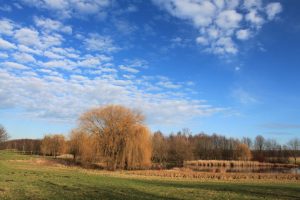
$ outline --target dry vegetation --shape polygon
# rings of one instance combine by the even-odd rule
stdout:
[[[293,174],[271,173],[216,173],[202,172],[198,172],[187,169],[186,169],[180,168],[182,169],[164,170],[143,170],[129,171],[124,173],[129,174],[144,176],[166,177],[171,178],[184,178],[188,179],[207,180],[261,180],[286,180],[291,181],[293,180],[299,182],[300,180],[300,174]]]
[[[68,166],[57,163],[58,158],[44,157],[32,155],[24,155],[6,151],[0,151],[0,199],[10,200],[23,199],[30,199],[34,200],[43,199],[59,200],[63,199],[68,200],[105,199],[123,200],[140,199],[151,200],[174,199],[198,200],[215,199],[263,199],[267,200],[282,199],[286,200],[299,199],[300,193],[300,188],[299,180],[277,179],[245,179],[232,179],[234,178],[223,179],[213,175],[199,176],[196,178],[190,176],[191,172],[182,172],[181,170],[161,171],[152,170],[136,171],[132,171],[124,170],[120,171],[90,170],[72,166]],[[154,176],[154,173],[169,173],[162,176]]]
[[[197,160],[195,161],[185,161],[184,163],[184,167],[188,168],[207,167],[271,167],[269,168],[276,167],[281,167],[290,168],[297,167],[297,165],[291,164],[271,163],[266,163],[255,161],[237,161],[217,160]]]

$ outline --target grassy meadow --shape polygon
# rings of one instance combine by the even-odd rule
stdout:
[[[30,199],[34,200],[45,199],[57,200],[68,199],[76,200],[83,199],[152,199],[206,199],[268,199],[272,200],[277,199],[300,199],[300,184],[299,180],[287,180],[281,181],[267,180],[263,181],[255,180],[232,180],[228,181],[222,180],[208,180],[182,179],[141,176],[119,172],[113,172],[83,169],[78,167],[61,165],[49,158],[45,158],[37,156],[21,155],[13,152],[5,151],[0,151],[0,200],[11,199]]]

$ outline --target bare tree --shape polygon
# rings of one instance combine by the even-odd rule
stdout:
[[[160,131],[158,131],[154,133],[152,137],[152,146],[153,150],[152,155],[152,160],[155,162],[161,164],[159,165],[164,165],[167,160],[168,154],[168,143],[166,139]]]
[[[297,162],[297,157],[300,150],[300,140],[297,138],[293,138],[295,139],[291,139],[288,143],[288,145],[290,148],[291,153],[294,159],[295,165]]]
[[[151,155],[151,144],[149,131],[143,124],[144,118],[141,113],[118,105],[110,105],[93,109],[83,114],[80,118],[80,129],[84,131],[92,137],[96,138],[96,142],[98,147],[96,151],[99,151],[101,155],[105,160],[109,169],[114,170],[117,168],[130,168],[143,165],[149,165],[151,157],[148,156],[149,151]],[[143,143],[143,147],[139,146]],[[148,159],[147,161],[143,159]]]
[[[250,148],[251,150],[252,146],[252,142],[251,138],[247,137],[243,137],[241,141],[242,143],[247,145],[249,149]]]
[[[168,152],[168,161],[172,164],[179,167],[183,166],[183,163],[184,161],[193,159],[193,151],[190,139],[190,135],[183,134],[182,132],[179,132],[175,135],[171,135],[168,140],[169,145]]]
[[[7,141],[8,137],[9,137],[7,132],[5,128],[1,125],[0,126],[0,143]]]
[[[56,159],[57,155],[63,154],[65,152],[66,146],[65,138],[64,136],[59,134],[54,134],[56,135],[46,135],[42,141],[41,144],[41,150],[44,155],[51,155],[55,157]]]
[[[265,140],[263,136],[259,135],[257,137],[256,135],[255,141],[255,145],[254,143],[255,147],[255,150],[258,150],[260,153],[264,148],[265,144]]]

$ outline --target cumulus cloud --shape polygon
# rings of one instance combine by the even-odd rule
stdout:
[[[245,40],[249,39],[250,35],[251,35],[249,30],[247,29],[240,29],[242,30],[238,30],[236,33],[236,35],[237,39],[241,40]]]
[[[8,58],[8,54],[6,53],[4,53],[0,52],[0,58],[5,59],[3,58]]]
[[[233,29],[239,27],[239,24],[243,17],[242,15],[238,13],[234,10],[226,10],[224,11],[223,11],[217,16],[216,23],[219,28],[224,29]]]
[[[138,27],[129,22],[125,20],[115,20],[113,21],[114,25],[119,32],[125,35],[129,35],[138,30]]]
[[[0,36],[1,34],[4,35],[12,35],[13,33],[14,24],[9,20],[4,18],[5,19],[0,19]]]
[[[104,36],[94,33],[95,34],[91,34],[83,41],[85,41],[85,45],[88,50],[104,52],[114,52],[120,50],[120,48],[114,44],[112,39],[108,36]]]
[[[0,49],[15,49],[16,47],[14,44],[1,38],[0,39]]]
[[[34,57],[35,56],[30,55],[32,54],[23,53],[17,52],[19,53],[14,53],[13,56],[16,61],[22,63],[31,63],[29,62],[35,63],[36,61]]]
[[[60,21],[53,20],[48,18],[44,18],[34,17],[34,21],[36,25],[37,26],[42,28],[43,30],[48,31],[55,31],[67,33],[69,34],[72,33],[72,29],[71,26],[67,26],[63,25]]]
[[[22,64],[16,63],[17,62],[12,62],[6,61],[8,62],[4,62],[0,63],[1,66],[8,69],[12,69],[23,70],[29,69],[28,67]]]
[[[124,71],[131,73],[137,73],[140,71],[134,68],[122,65],[119,67],[119,68]]]
[[[238,53],[239,49],[236,43],[236,40],[246,40],[250,38],[250,33],[256,32],[267,22],[274,19],[282,10],[281,3],[269,3],[264,7],[264,3],[260,0],[203,0],[199,1],[191,0],[151,0],[162,9],[168,11],[173,16],[191,23],[195,28],[199,30],[199,34],[196,38],[196,43],[200,45],[204,48],[204,51],[219,55],[233,55]]]
[[[61,44],[63,39],[64,38],[60,35],[56,33],[44,33],[46,32],[41,33],[41,32],[35,29],[26,27],[21,27],[23,28],[17,29],[15,31],[14,38],[17,40],[20,45],[31,48],[33,47],[38,50],[45,49],[53,46],[57,46]]]
[[[79,17],[80,17],[88,15],[103,15],[103,13],[107,7],[111,4],[111,0],[22,0],[22,3],[30,6],[38,8],[36,9],[49,10],[55,12],[57,17],[58,16],[62,18]]]
[[[176,123],[197,116],[207,116],[224,110],[213,106],[201,100],[189,98],[189,92],[193,91],[189,84],[175,82],[166,77],[140,75],[142,71],[147,69],[148,62],[141,59],[124,59],[123,63],[116,64],[111,54],[119,49],[110,37],[94,34],[85,35],[74,42],[63,43],[68,36],[57,30],[61,25],[50,22],[53,26],[45,31],[44,21],[49,21],[43,18],[41,23],[36,20],[36,27],[28,27],[16,24],[12,27],[4,39],[0,40],[1,47],[7,46],[0,55],[0,107],[21,109],[28,117],[58,120],[75,120],[81,112],[92,107],[112,103],[120,104],[130,107],[139,109],[145,113],[148,118],[148,122],[155,124]],[[53,2],[52,6],[62,6]],[[177,92],[177,88],[184,88]]]
[[[40,46],[41,44],[41,42],[39,38],[39,34],[38,31],[28,28],[22,28],[17,30],[14,36],[15,38],[19,43],[19,44],[31,46]]]
[[[263,17],[262,16],[258,14],[258,11],[253,9],[252,11],[251,9],[245,17],[246,21],[248,21],[253,24],[251,25],[254,26],[256,28],[260,28],[265,21]]]
[[[142,110],[147,116],[150,123],[173,123],[196,116],[201,116],[210,115],[220,111],[221,109],[206,105],[199,101],[191,101],[187,99],[178,97],[174,94],[155,93],[146,93],[145,90],[139,89],[136,80],[125,80],[104,76],[96,78],[91,78],[84,76],[76,75],[72,75],[67,78],[52,75],[40,76],[36,77],[31,74],[25,74],[19,75],[2,70],[0,70],[0,95],[2,99],[0,107],[5,102],[12,102],[11,107],[21,107],[26,110],[33,117],[67,120],[75,120],[81,112],[92,107],[110,103],[116,103]],[[169,82],[165,87],[174,87],[174,83]],[[144,83],[139,86],[143,87]]]
[[[276,2],[274,3],[269,3],[266,7],[266,12],[269,20],[273,20],[276,16],[278,13],[282,12],[282,7],[280,3]]]

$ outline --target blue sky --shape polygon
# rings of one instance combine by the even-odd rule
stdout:
[[[39,138],[48,133],[67,133],[76,125],[79,114],[90,108],[110,103],[119,104],[143,111],[152,130],[161,130],[166,134],[187,127],[194,133],[205,132],[209,134],[216,133],[239,138],[243,136],[254,137],[259,134],[284,142],[299,135],[300,129],[300,65],[300,24],[299,1],[287,0],[283,1],[269,0],[150,0],[146,1],[130,0],[121,1],[111,0],[0,0],[0,121],[8,130],[12,138]]]

